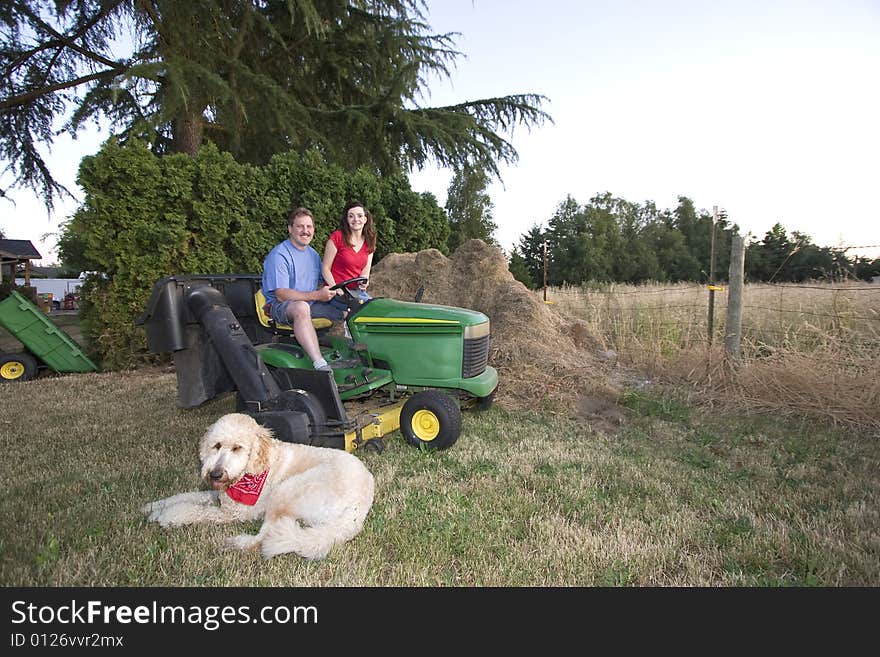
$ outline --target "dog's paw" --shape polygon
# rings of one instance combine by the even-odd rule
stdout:
[[[226,539],[225,544],[227,548],[245,551],[256,549],[259,546],[260,540],[256,535],[246,534],[241,534]]]
[[[164,528],[177,524],[183,524],[183,520],[180,516],[179,510],[174,505],[170,506],[163,506],[159,505],[152,508],[147,515],[147,522],[155,522]]]
[[[155,511],[161,508],[161,499],[160,501],[150,502],[143,505],[140,509],[141,514],[149,516]]]
[[[148,513],[146,518],[148,522],[156,522],[163,526],[163,527],[168,525],[164,520],[163,515],[163,511],[160,507],[159,509],[154,509]]]

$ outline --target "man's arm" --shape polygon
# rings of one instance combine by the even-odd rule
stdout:
[[[279,302],[286,301],[329,301],[336,295],[336,291],[331,291],[327,285],[310,292],[303,292],[288,288],[275,288],[274,293],[276,298]]]

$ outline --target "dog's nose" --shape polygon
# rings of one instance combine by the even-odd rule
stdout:
[[[220,468],[214,468],[209,474],[210,478],[215,481],[220,480],[223,476],[223,470]]]

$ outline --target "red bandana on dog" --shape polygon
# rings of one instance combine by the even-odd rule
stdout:
[[[257,475],[249,474],[245,474],[232,486],[226,489],[226,493],[229,497],[238,502],[247,505],[252,505],[256,504],[268,475],[268,469]]]

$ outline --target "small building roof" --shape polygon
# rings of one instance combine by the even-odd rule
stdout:
[[[6,257],[21,259],[42,259],[41,255],[29,240],[0,239],[0,254]]]

